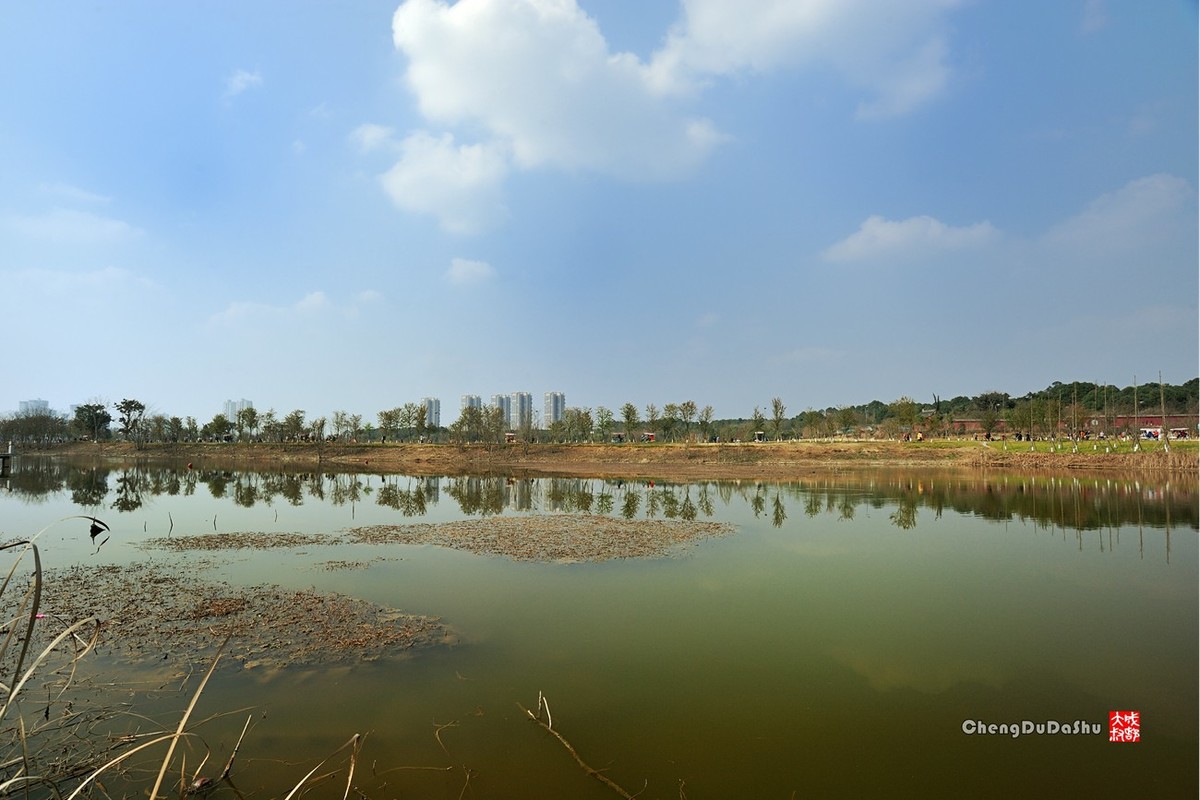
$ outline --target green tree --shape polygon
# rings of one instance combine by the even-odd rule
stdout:
[[[995,411],[998,415],[1002,413],[1011,406],[1009,395],[1005,393],[994,390],[989,390],[975,397],[972,402],[977,410],[982,411],[989,409]]]
[[[634,404],[626,402],[622,407],[622,417],[625,436],[627,441],[636,441],[638,431],[637,430],[640,424],[639,410]]]
[[[281,433],[284,438],[289,438],[293,440],[298,440],[307,433],[307,428],[305,424],[305,411],[296,409],[286,415],[281,424]]]
[[[407,431],[410,438],[413,436],[414,432],[419,435],[423,432],[424,424],[425,408],[423,404],[413,402],[409,402],[400,407],[400,412],[399,421],[401,429]]]
[[[207,439],[223,440],[226,436],[230,435],[233,430],[233,423],[222,413],[217,413],[210,422],[205,424],[201,430],[201,436]]]
[[[562,429],[566,438],[571,441],[589,441],[593,428],[593,422],[590,409],[570,407],[564,410],[562,423]]]
[[[269,441],[281,441],[282,437],[281,428],[281,424],[278,420],[275,410],[271,407],[259,417],[258,424],[263,436]]]
[[[145,404],[134,399],[127,398],[114,405],[118,413],[121,433],[128,440],[133,441],[140,446],[143,433],[142,425],[146,411]]]
[[[236,415],[236,426],[239,440],[245,435],[252,437],[256,434],[259,426],[259,416],[256,410],[252,407],[246,407],[238,411]]]
[[[113,418],[104,405],[99,403],[90,403],[76,407],[73,424],[79,436],[86,436],[95,441],[109,437],[109,426]]]
[[[1000,420],[1000,415],[997,407],[988,407],[979,411],[979,423],[986,437],[990,439],[995,431]]]
[[[602,442],[607,442],[610,437],[611,431],[614,426],[614,416],[611,410],[603,406],[598,406],[595,413],[596,421],[596,430],[599,434]]]
[[[664,439],[669,440],[673,440],[674,436],[674,430],[679,424],[681,415],[679,406],[674,403],[667,403],[663,408],[661,424]]]
[[[902,396],[891,404],[890,408],[892,415],[900,426],[902,431],[907,434],[912,432],[917,420],[919,409],[915,401],[907,396]]]
[[[481,416],[483,427],[482,439],[496,444],[503,444],[505,440],[505,420],[503,410],[498,407],[487,407]]]
[[[776,439],[781,438],[783,426],[786,419],[786,407],[783,400],[777,396],[772,399],[772,418],[774,434]]]
[[[749,437],[752,439],[757,437],[758,432],[765,431],[766,425],[766,419],[760,408],[755,406],[751,419],[753,429]]]
[[[838,409],[837,416],[837,425],[840,432],[853,434],[857,430],[860,420],[859,415],[855,408],[850,406],[844,406]]]
[[[1010,431],[1016,433],[1032,433],[1034,418],[1032,403],[1027,400],[1018,402],[1004,413],[1004,419]]]
[[[427,416],[428,410],[424,404],[412,404],[416,406],[414,418],[414,426],[416,434],[419,438],[423,438],[427,429]]]
[[[688,400],[679,403],[679,418],[683,426],[685,439],[689,436],[691,427],[697,416],[697,405],[694,401]]]
[[[150,441],[163,442],[167,440],[167,433],[169,421],[165,415],[159,414],[154,414],[145,423],[147,434]]]
[[[397,430],[400,426],[401,410],[399,407],[378,412],[377,416],[381,433],[385,438],[391,435],[394,439]]]

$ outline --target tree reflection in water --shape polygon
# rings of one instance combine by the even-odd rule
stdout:
[[[755,517],[767,519],[777,529],[789,524],[788,503],[798,502],[807,520],[826,514],[840,521],[853,521],[859,509],[882,509],[895,527],[906,530],[916,527],[924,508],[937,520],[946,509],[990,520],[1028,522],[1040,528],[1110,531],[1123,526],[1198,528],[1198,490],[1193,476],[1080,477],[1057,475],[1014,475],[984,476],[963,473],[863,472],[789,482],[709,481],[676,484],[642,480],[484,476],[439,477],[379,476],[380,487],[373,492],[367,475],[355,473],[264,472],[131,463],[116,469],[93,463],[24,456],[1,487],[26,503],[44,502],[49,495],[68,492],[72,503],[89,510],[105,506],[125,514],[143,507],[147,496],[193,494],[202,485],[214,499],[227,499],[245,508],[282,501],[300,507],[308,498],[338,506],[373,500],[378,505],[394,509],[407,517],[422,517],[441,500],[442,487],[467,516],[497,515],[507,511],[597,514],[691,520],[716,516],[719,508],[744,504]]]

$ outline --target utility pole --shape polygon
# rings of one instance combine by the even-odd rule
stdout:
[[[1159,373],[1160,395],[1160,406],[1161,414],[1160,435],[1162,438],[1164,452],[1169,452],[1169,429],[1167,423],[1165,404],[1165,389],[1162,381],[1160,369]]]

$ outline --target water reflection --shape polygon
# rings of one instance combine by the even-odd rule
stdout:
[[[786,525],[794,508],[808,518],[829,515],[842,522],[879,510],[899,530],[913,530],[923,518],[940,519],[946,510],[1000,522],[1021,521],[1045,528],[1102,531],[1128,525],[1155,528],[1198,528],[1200,499],[1195,481],[1145,478],[947,474],[884,472],[843,475],[785,483],[750,481],[667,483],[640,480],[569,478],[521,478],[490,476],[428,477],[314,472],[261,472],[135,464],[81,464],[63,460],[23,458],[0,487],[26,503],[43,503],[49,496],[69,493],[72,503],[87,509],[107,508],[123,513],[136,511],[157,495],[191,495],[203,487],[214,499],[227,499],[244,508],[282,503],[300,507],[309,499],[338,506],[372,503],[398,511],[406,517],[422,517],[443,501],[443,492],[469,517],[514,512],[543,512],[617,514],[629,520],[637,517],[691,520],[714,517],[720,507],[742,506],[779,529]]]

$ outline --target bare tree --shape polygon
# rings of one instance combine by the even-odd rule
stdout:
[[[711,405],[706,405],[699,413],[699,423],[702,432],[705,438],[709,438],[709,433],[714,416],[714,410]]]
[[[652,403],[646,406],[646,424],[648,429],[655,432],[659,419],[659,409]]]

